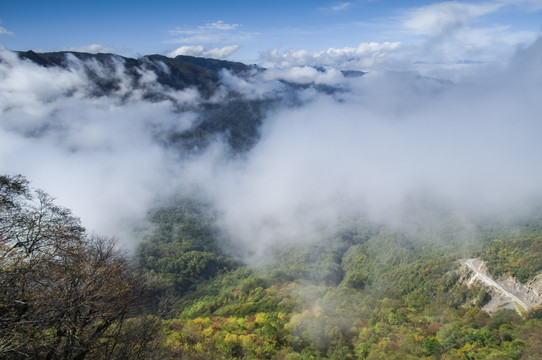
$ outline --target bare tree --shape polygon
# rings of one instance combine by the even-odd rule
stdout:
[[[114,240],[95,236],[88,237],[78,218],[74,217],[69,210],[56,206],[51,197],[41,191],[30,189],[27,180],[20,176],[0,176],[0,358],[82,359],[94,353],[100,353],[102,357],[109,358],[115,353],[118,339],[126,335],[122,325],[128,315],[134,311],[134,305],[145,290],[145,279],[132,268],[126,256],[116,250]]]

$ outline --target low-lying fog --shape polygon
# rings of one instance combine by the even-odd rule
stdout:
[[[243,80],[228,72],[221,73],[225,89],[235,90],[247,99],[259,99],[289,97],[295,88],[296,101],[282,101],[266,113],[261,129],[261,139],[248,151],[236,154],[219,135],[206,149],[183,154],[179,147],[165,146],[162,140],[170,131],[183,132],[199,122],[199,112],[178,109],[195,109],[197,103],[227,101],[224,90],[209,101],[192,88],[175,92],[156,83],[154,74],[142,68],[143,77],[154,90],[169,93],[169,100],[151,101],[142,96],[141,90],[133,90],[120,62],[112,75],[121,81],[121,88],[108,96],[90,96],[94,84],[75,59],[68,69],[40,66],[17,58],[16,53],[0,50],[0,171],[5,174],[24,174],[36,188],[42,188],[57,199],[57,203],[70,208],[90,231],[119,237],[126,246],[132,247],[129,229],[144,218],[148,210],[175,195],[200,196],[211,203],[219,216],[219,224],[223,232],[257,254],[276,241],[307,239],[317,229],[330,226],[353,213],[363,213],[377,220],[394,220],[399,216],[405,200],[417,196],[430,196],[445,203],[465,219],[475,215],[510,214],[527,209],[542,196],[542,100],[542,43],[540,39],[528,48],[519,50],[508,66],[499,70],[482,71],[475,77],[463,77],[461,81],[421,76],[412,71],[370,71],[362,77],[346,77],[337,69],[316,70],[311,68],[270,69]]]

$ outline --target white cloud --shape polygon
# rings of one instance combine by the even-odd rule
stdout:
[[[181,55],[185,55],[201,57],[207,57],[219,59],[224,59],[228,57],[239,49],[240,45],[233,45],[227,46],[220,48],[214,48],[208,49],[201,45],[196,45],[192,46],[186,45],[178,48],[172,51],[167,54],[168,57],[175,57]]]
[[[431,193],[465,219],[482,214],[514,214],[530,201],[542,195],[542,165],[538,159],[542,149],[538,136],[542,130],[539,119],[542,108],[539,100],[542,95],[539,61],[542,51],[541,42],[520,53],[516,62],[508,70],[490,74],[477,83],[443,84],[436,80],[423,78],[414,73],[371,73],[352,82],[352,90],[336,101],[333,96],[317,95],[294,109],[286,108],[270,113],[263,127],[261,140],[254,149],[240,159],[229,159],[217,145],[202,157],[186,164],[186,176],[182,179],[196,185],[217,207],[223,229],[256,257],[265,253],[269,247],[282,241],[290,242],[314,239],[322,229],[338,223],[343,216],[359,210],[381,221],[398,220],[405,201],[415,193]],[[292,76],[311,78],[312,73],[307,69],[297,69]]]
[[[262,76],[264,80],[268,81],[273,80],[283,80],[299,84],[308,84],[312,83],[316,84],[337,85],[341,83],[344,79],[342,73],[338,70],[332,68],[324,71],[320,71],[312,67],[308,67],[292,67],[284,69],[271,68],[264,72]]]
[[[194,27],[189,27],[177,28],[169,31],[169,34],[173,37],[169,42],[173,43],[196,44],[220,43],[229,42],[237,42],[243,40],[249,39],[254,35],[249,33],[237,30],[242,25],[238,24],[229,24],[222,21],[217,21]]]
[[[397,53],[392,64],[400,68],[411,68],[413,63],[418,64],[415,69],[428,75],[450,79],[455,81],[462,77],[478,76],[479,73],[504,66],[509,61],[517,47],[528,46],[541,34],[535,31],[515,30],[514,26],[504,23],[497,25],[493,23],[488,23],[486,18],[490,15],[498,16],[506,10],[510,10],[510,4],[514,4],[521,9],[525,9],[527,5],[533,10],[539,1],[505,0],[472,3],[455,1],[436,3],[407,11],[401,19],[404,34],[414,35],[414,38],[403,39],[404,44],[403,51]]]
[[[220,73],[220,77],[221,83],[225,85],[230,89],[241,94],[248,99],[259,99],[273,97],[281,93],[286,86],[277,79],[271,79],[266,77],[267,71],[265,71],[263,75],[261,74],[245,78],[241,78],[233,74],[227,70],[222,70]]]
[[[438,36],[447,35],[456,30],[467,27],[471,24],[479,17],[496,11],[504,5],[495,2],[491,3],[470,4],[459,2],[441,2],[422,7],[411,11],[404,23],[405,27],[414,33],[431,36]]]
[[[12,32],[8,30],[3,27],[0,26],[0,35],[13,35],[13,33]]]
[[[326,7],[323,7],[319,9],[321,11],[330,13],[337,12],[342,12],[351,9],[355,4],[352,2],[336,2]]]
[[[411,59],[415,59],[435,65],[447,66],[457,64],[463,64],[495,66],[502,66],[513,56],[515,47],[528,45],[536,39],[536,34],[529,32],[510,32],[509,27],[494,27],[490,28],[470,28],[456,29],[453,33],[442,35],[436,42],[429,39],[416,48],[414,52],[410,53]]]
[[[291,49],[283,53],[278,49],[269,50],[260,54],[261,61],[280,67],[303,66],[313,66],[324,65],[350,67],[354,64],[358,69],[371,66],[377,63],[391,53],[395,52],[400,46],[400,42],[385,42],[381,43],[373,42],[368,43],[364,42],[359,44],[357,48],[348,47],[342,48],[330,48],[324,51],[312,51],[301,49]]]
[[[116,64],[114,69],[103,67],[97,63],[86,63],[110,80],[118,81],[119,90],[107,96],[90,96],[94,86],[78,59],[72,58],[70,68],[42,67],[28,61],[22,61],[12,52],[0,50],[0,114],[0,171],[10,174],[24,173],[35,187],[44,189],[57,199],[59,205],[70,207],[88,229],[109,236],[117,236],[129,247],[131,221],[144,218],[149,207],[156,199],[174,187],[177,169],[173,156],[155,140],[161,133],[185,130],[196,120],[194,113],[176,113],[174,103],[167,101],[154,103],[144,100],[142,94],[132,88],[132,79],[126,76],[122,62]],[[195,104],[200,98],[192,90],[174,92],[178,99]],[[141,70],[141,79],[167,95],[173,90],[160,88],[153,77]]]
[[[356,3],[350,2],[345,2],[335,2],[329,5],[330,6],[320,7],[318,10],[324,13],[331,14],[335,13],[344,12],[354,7]]]
[[[67,49],[66,50],[78,52],[83,52],[96,54],[97,53],[118,53],[116,49],[99,44],[92,44],[88,45],[75,47],[71,47]]]
[[[223,22],[223,21],[220,20],[213,23],[210,23],[206,24],[205,28],[211,29],[226,30],[232,30],[238,27],[240,25],[238,24],[228,24]]]
[[[260,142],[241,156],[233,156],[219,139],[202,153],[178,156],[179,149],[168,149],[156,141],[156,132],[187,129],[199,119],[195,113],[181,111],[169,101],[153,103],[129,91],[130,81],[119,62],[114,69],[102,69],[103,73],[121,81],[119,92],[102,97],[88,96],[92,85],[83,69],[75,65],[68,69],[45,68],[18,59],[15,53],[0,51],[0,167],[3,172],[24,174],[37,186],[58,197],[58,203],[71,208],[92,230],[119,235],[119,227],[129,219],[141,219],[156,199],[183,189],[191,195],[200,194],[214,205],[222,230],[255,254],[261,254],[277,242],[312,238],[321,229],[338,223],[343,215],[361,211],[385,221],[400,211],[404,199],[414,192],[432,192],[466,214],[502,210],[509,213],[542,193],[541,132],[542,95],[540,61],[542,54],[542,39],[518,52],[510,66],[472,81],[451,85],[410,72],[372,72],[360,78],[344,79],[339,71],[331,69],[324,71],[302,66],[259,72],[244,80],[225,72],[221,73],[222,83],[252,98],[258,98],[282,89],[280,80],[345,84],[344,91],[327,96],[305,89],[295,93],[296,107],[284,107],[278,102],[263,120]],[[347,57],[384,52],[386,56],[402,49],[398,46],[387,49],[377,42],[356,48],[328,50],[332,59],[348,62]],[[199,99],[195,93],[183,93],[190,104],[197,105]],[[155,81],[152,74],[142,74],[150,87]],[[316,54],[307,52],[305,56],[313,62]]]

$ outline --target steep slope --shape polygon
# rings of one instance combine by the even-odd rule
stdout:
[[[494,280],[488,272],[484,262],[477,259],[467,259],[464,264],[474,272],[468,283],[470,285],[476,282],[489,289],[492,298],[490,302],[484,306],[484,310],[491,312],[506,308],[515,309],[520,313],[523,311],[528,311],[533,307],[539,305],[542,299],[530,293],[528,288],[521,284],[511,277]]]

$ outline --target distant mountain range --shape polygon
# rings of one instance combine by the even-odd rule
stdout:
[[[17,52],[20,59],[26,59],[44,67],[58,67],[66,69],[81,69],[90,81],[88,88],[81,90],[88,96],[119,96],[129,98],[132,93],[139,90],[144,99],[151,101],[171,100],[179,112],[188,111],[198,112],[199,120],[196,126],[186,131],[169,133],[162,138],[166,145],[179,147],[185,150],[196,150],[205,148],[212,139],[217,136],[224,138],[234,151],[248,150],[259,139],[259,129],[265,110],[277,99],[249,100],[229,89],[220,101],[206,101],[221,88],[220,73],[224,68],[240,78],[246,78],[255,72],[263,70],[254,65],[247,65],[237,62],[187,56],[179,56],[172,58],[160,55],[150,55],[135,59],[112,54],[94,54],[66,51],[61,52],[39,53],[33,51]],[[185,90],[192,87],[198,90],[202,101],[178,101],[175,97],[175,92]]]
[[[281,87],[279,92],[274,92],[255,98],[249,98],[224,84],[221,78],[221,71],[227,70],[241,79],[247,80],[267,69],[254,65],[247,65],[242,63],[206,58],[187,56],[179,56],[172,58],[161,55],[149,55],[134,59],[106,53],[94,54],[68,51],[41,53],[31,51],[17,52],[19,59],[28,60],[43,67],[50,68],[78,69],[84,73],[90,82],[82,91],[85,95],[93,97],[113,95],[128,99],[136,91],[145,99],[151,101],[170,100],[177,108],[179,112],[188,111],[198,112],[199,120],[195,127],[180,133],[171,133],[164,137],[165,145],[195,150],[205,148],[214,137],[219,136],[226,140],[234,151],[244,151],[250,149],[259,139],[260,126],[267,111],[276,104],[295,106],[299,104],[298,91],[309,87],[330,94],[344,90],[340,86],[306,83],[301,84],[280,80]],[[179,101],[175,92],[190,89],[197,89],[202,101],[193,102]],[[361,77],[365,72],[348,70],[341,72],[345,78]],[[217,91],[223,91],[219,100],[210,100]],[[315,69],[324,72],[322,68]]]
[[[242,63],[215,59],[180,55],[174,58],[156,54],[143,56],[137,59],[129,58],[114,54],[103,53],[93,54],[80,52],[66,51],[42,53],[31,51],[25,52],[17,52],[19,58],[28,60],[45,67],[61,67],[68,68],[75,58],[83,63],[94,62],[106,69],[114,70],[115,66],[120,62],[124,65],[126,73],[133,77],[133,84],[137,86],[142,75],[138,69],[150,70],[156,74],[158,83],[176,90],[181,90],[191,87],[196,87],[204,96],[213,94],[220,79],[219,73],[225,69],[237,76],[245,78],[256,72],[266,70],[256,65],[247,65]],[[96,70],[87,65],[86,70],[105,93],[115,89],[114,82],[101,79]],[[364,76],[365,72],[354,70],[342,70],[343,76],[348,78]],[[324,91],[329,92],[331,87],[325,87]],[[315,68],[319,71],[325,71],[320,68]]]
[[[195,86],[203,95],[209,95],[213,93],[219,80],[219,72],[225,68],[238,76],[245,76],[251,70],[258,68],[254,65],[246,65],[242,63],[206,58],[187,56],[179,56],[172,58],[160,55],[148,55],[137,59],[124,57],[118,55],[101,53],[95,54],[66,51],[59,52],[39,53],[32,51],[18,52],[19,58],[28,60],[45,67],[69,67],[75,58],[84,63],[94,62],[103,68],[113,70],[119,62],[125,66],[125,73],[132,77],[134,86],[137,86],[142,75],[139,69],[145,69],[150,70],[156,74],[158,83],[176,90],[180,90]],[[107,92],[115,89],[115,83],[102,78],[95,69],[88,65],[84,68],[90,76],[103,91]]]

